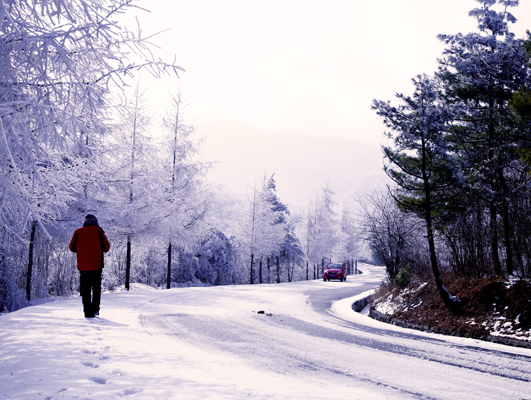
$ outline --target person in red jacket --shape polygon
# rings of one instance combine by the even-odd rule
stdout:
[[[85,218],[83,227],[76,230],[69,245],[71,251],[77,254],[77,265],[80,272],[80,283],[84,313],[86,318],[92,318],[99,314],[100,309],[102,268],[104,267],[104,260],[103,253],[108,252],[110,248],[110,244],[104,232],[99,226],[97,218],[93,214],[88,214]]]

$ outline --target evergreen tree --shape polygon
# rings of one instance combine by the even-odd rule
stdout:
[[[451,295],[444,285],[441,276],[435,247],[434,226],[434,214],[444,206],[444,193],[453,187],[460,176],[460,172],[448,149],[446,129],[452,115],[444,104],[440,104],[437,90],[431,79],[426,76],[418,76],[413,82],[416,88],[413,96],[396,95],[404,103],[397,107],[392,106],[389,102],[373,101],[373,108],[384,120],[385,125],[392,130],[386,134],[394,142],[394,148],[383,147],[384,154],[389,163],[385,168],[386,173],[402,189],[397,200],[407,210],[414,211],[425,220],[430,260],[434,279],[441,298],[446,305],[453,308],[459,305],[459,299]]]
[[[198,268],[196,275],[204,282],[215,285],[225,285],[235,283],[233,278],[234,272],[235,256],[232,244],[228,238],[219,229],[211,229],[204,233],[203,237],[196,255],[198,259]]]
[[[292,281],[294,273],[294,267],[303,263],[304,253],[297,237],[293,226],[289,219],[290,213],[288,206],[281,202],[276,193],[276,183],[273,175],[267,180],[266,191],[266,200],[274,216],[272,228],[273,233],[276,237],[276,246],[267,258],[269,260],[279,257],[279,261],[283,261],[287,265],[286,272],[287,270],[288,281]],[[281,263],[277,263],[277,269],[280,268]],[[277,277],[280,277],[280,271],[277,271]]]
[[[515,181],[511,181],[518,168],[513,162],[518,159],[515,143],[515,120],[508,103],[522,87],[529,87],[529,69],[523,40],[516,39],[509,29],[509,24],[517,21],[507,8],[517,5],[518,1],[498,0],[504,10],[496,11],[492,7],[496,4],[496,0],[477,0],[482,6],[469,12],[478,22],[479,33],[438,36],[449,46],[444,52],[437,75],[444,86],[445,101],[456,106],[455,123],[451,140],[467,179],[462,189],[467,191],[461,199],[469,199],[468,207],[473,208],[481,207],[487,210],[489,217],[491,256],[495,273],[502,274],[499,234],[502,232],[507,273],[511,274],[514,267],[514,222],[511,217],[511,211],[514,207],[509,200],[511,191],[515,189]],[[498,226],[498,217],[501,217],[502,229]]]
[[[517,152],[523,162],[531,166],[531,83],[526,82],[517,92],[513,93],[512,97],[509,101],[509,107],[515,116],[517,124],[516,128],[517,134],[517,141],[518,145]],[[528,38],[524,43],[524,47],[527,55],[528,63],[528,68],[531,67],[531,32],[527,31]]]
[[[283,260],[287,266],[287,274],[289,283],[294,280],[295,267],[303,265],[304,257],[305,255],[300,242],[295,233],[293,225],[290,223],[286,223],[284,227],[284,236],[279,249],[279,253],[280,260]]]
[[[277,272],[277,282],[280,282],[281,268],[280,261],[292,262],[295,258],[282,258],[282,246],[292,241],[299,243],[294,234],[294,230],[289,221],[288,217],[290,213],[288,207],[280,201],[276,193],[276,184],[273,173],[270,177],[264,176],[260,184],[256,183],[252,195],[252,199],[249,200],[249,206],[243,227],[246,246],[250,257],[250,268],[249,283],[259,282],[263,284],[264,271],[267,267],[269,283],[271,279],[271,266],[276,264]]]
[[[264,176],[260,184],[256,183],[255,184],[249,206],[247,227],[248,231],[247,236],[247,240],[250,253],[250,278],[249,283],[254,284],[257,277],[259,283],[262,283],[263,277],[263,268],[264,261],[267,262],[267,257],[274,252],[278,245],[279,241],[279,228],[275,223],[277,219],[282,217],[278,215],[272,209],[279,205],[271,204],[274,199],[271,195],[271,188],[268,187],[270,181]],[[258,272],[255,268],[255,262],[258,266]]]

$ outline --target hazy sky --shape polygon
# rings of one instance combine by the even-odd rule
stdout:
[[[242,120],[272,132],[284,129],[290,129],[314,135],[344,136],[373,143],[381,142],[384,129],[380,119],[370,108],[372,99],[393,99],[396,92],[411,93],[411,78],[420,73],[432,73],[436,68],[436,58],[442,54],[443,46],[435,36],[439,33],[467,33],[476,30],[476,21],[468,16],[468,11],[480,4],[472,0],[330,0],[326,1],[300,0],[265,1],[243,0],[147,0],[142,3],[151,13],[139,12],[138,16],[144,35],[171,28],[153,39],[161,48],[160,53],[167,60],[175,60],[187,71],[180,74],[180,79],[168,78],[155,82],[143,77],[142,84],[149,85],[148,97],[160,100],[155,107],[164,107],[169,92],[176,93],[180,88],[188,102],[187,115],[197,125],[220,120]],[[526,30],[531,28],[531,0],[521,0],[521,5],[511,10],[519,21],[512,28],[522,38]]]

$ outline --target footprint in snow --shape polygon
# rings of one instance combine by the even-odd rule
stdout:
[[[107,384],[107,380],[103,378],[97,377],[89,377],[88,379],[93,382],[104,385]]]
[[[131,388],[132,389],[127,389],[123,391],[124,396],[133,395],[139,393],[143,391],[143,389]]]
[[[81,364],[85,365],[84,366],[92,368],[97,368],[100,366],[97,364],[95,364],[91,362],[85,362]]]
[[[62,388],[64,389],[60,389],[56,394],[61,394],[59,393],[65,392],[69,389],[66,388]],[[55,397],[52,396],[48,396],[50,397],[46,397],[45,400],[51,400]]]
[[[110,359],[110,356],[104,355],[102,356],[101,356],[98,358],[102,361],[105,361]]]

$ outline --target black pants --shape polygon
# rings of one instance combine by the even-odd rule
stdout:
[[[91,315],[100,311],[101,287],[101,279],[102,269],[92,271],[80,271],[80,280],[82,300],[85,316]]]

